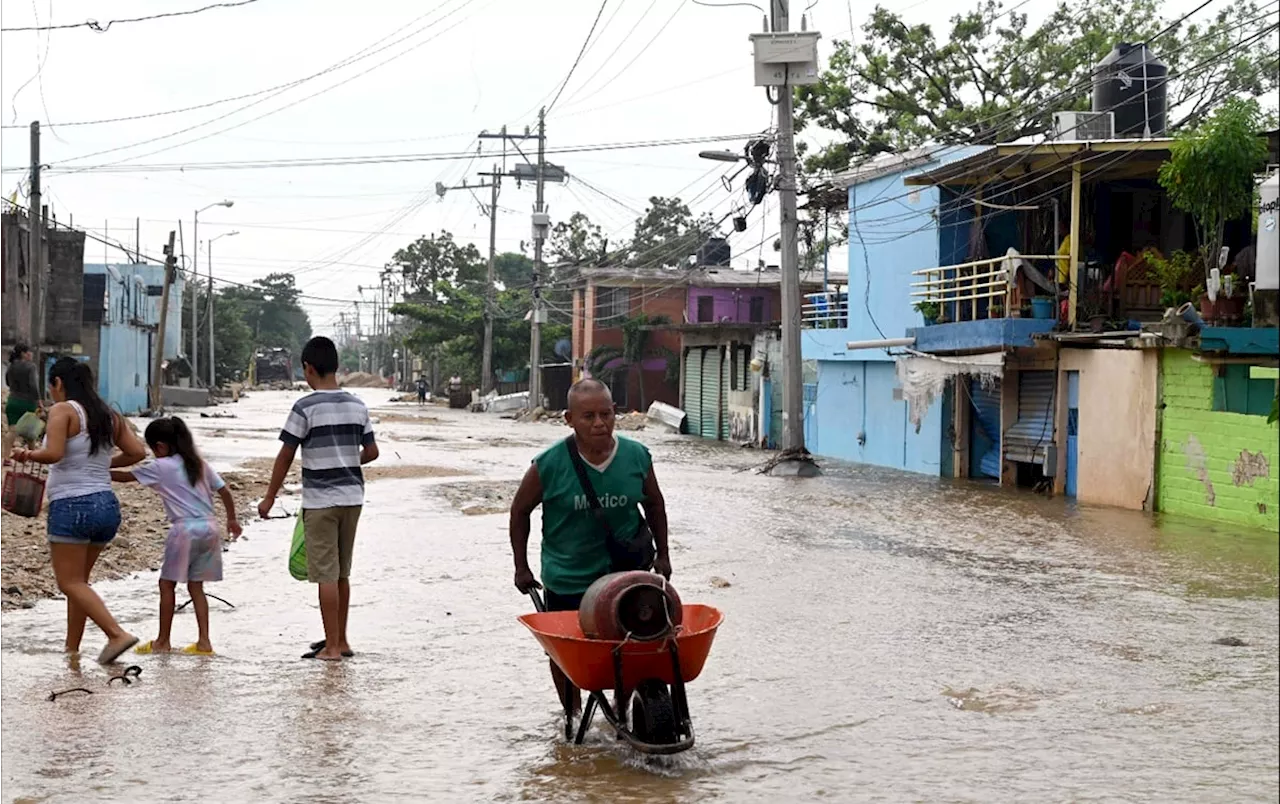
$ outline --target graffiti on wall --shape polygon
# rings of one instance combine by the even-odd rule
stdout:
[[[1207,456],[1203,446],[1194,434],[1189,434],[1187,442],[1183,448],[1187,461],[1187,468],[1195,473],[1205,489],[1206,505],[1213,506],[1216,502],[1216,495],[1212,481],[1209,475]]]

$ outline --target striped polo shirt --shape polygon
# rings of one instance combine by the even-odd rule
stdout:
[[[361,447],[374,443],[374,432],[367,408],[360,399],[344,390],[318,390],[297,401],[290,412],[279,438],[284,444],[302,447],[303,509],[317,509],[364,505],[364,482],[360,461]]]

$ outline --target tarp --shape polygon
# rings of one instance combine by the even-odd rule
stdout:
[[[942,357],[911,351],[911,356],[898,358],[896,364],[898,381],[901,386],[903,399],[907,402],[909,419],[918,434],[930,404],[942,394],[949,379],[959,375],[971,375],[981,380],[984,386],[1001,377],[1003,372],[1004,354],[1000,352],[960,357]]]

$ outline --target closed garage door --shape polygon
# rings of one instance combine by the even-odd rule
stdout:
[[[718,433],[720,406],[720,386],[722,375],[722,363],[720,349],[716,347],[708,347],[703,352],[702,378],[701,421],[700,434],[706,438],[716,438]]]
[[[1008,460],[1027,463],[1044,464],[1048,446],[1052,445],[1055,385],[1055,371],[1020,371],[1019,375],[1018,420],[1005,435],[1005,455]]]
[[[702,411],[702,368],[704,348],[691,348],[686,350],[683,365],[684,374],[686,425],[687,432],[692,435],[701,435]]]

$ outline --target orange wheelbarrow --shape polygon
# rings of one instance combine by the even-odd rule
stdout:
[[[653,641],[612,641],[586,638],[580,626],[578,611],[547,612],[538,592],[531,592],[538,613],[524,615],[519,618],[573,684],[588,694],[575,735],[572,712],[565,711],[565,739],[581,745],[598,709],[621,740],[645,754],[675,754],[693,747],[695,739],[684,685],[696,679],[702,671],[724,614],[712,606],[685,603],[682,620],[673,636]],[[611,705],[604,692],[614,690],[617,706]]]

